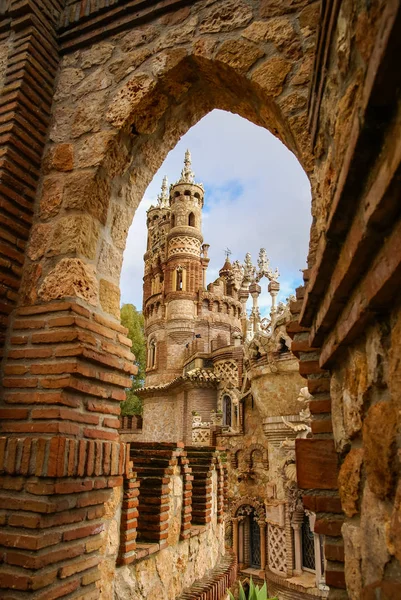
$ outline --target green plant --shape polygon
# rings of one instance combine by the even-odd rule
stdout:
[[[267,587],[265,582],[261,588],[254,585],[251,576],[249,584],[249,593],[247,598],[241,582],[240,581],[239,588],[239,600],[278,600],[278,597],[269,597]],[[229,592],[231,600],[235,600],[233,593]]]
[[[121,309],[121,322],[123,326],[127,327],[128,331],[127,337],[132,341],[132,351],[135,356],[135,363],[138,368],[138,373],[131,377],[132,381],[131,388],[126,390],[126,400],[121,403],[121,412],[122,416],[137,415],[142,415],[142,401],[135,393],[137,389],[143,387],[145,378],[146,356],[146,346],[144,332],[144,318],[141,312],[136,310],[135,306],[131,304],[124,304]]]

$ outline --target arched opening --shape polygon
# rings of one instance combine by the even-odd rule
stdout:
[[[172,214],[171,217],[171,227],[174,228],[175,226],[175,214]]]
[[[188,225],[192,227],[195,227],[195,216],[193,212],[191,212],[188,217]]]
[[[157,340],[153,339],[149,342],[148,353],[148,368],[151,369],[155,368],[156,364],[156,354],[157,348],[156,341]]]
[[[232,426],[233,418],[233,405],[232,400],[230,396],[226,394],[226,395],[223,396],[223,426],[230,427]]]
[[[261,531],[258,520],[258,516],[255,508],[249,505],[245,505],[240,508],[237,513],[239,519],[238,534],[239,540],[238,557],[240,568],[251,568],[260,569],[262,560],[261,553]]]
[[[222,61],[213,61],[197,57],[181,61],[172,68],[170,62],[157,82],[141,79],[142,85],[134,76],[114,93],[109,94],[104,122],[108,124],[104,131],[96,132],[97,154],[93,153],[92,134],[88,134],[79,157],[79,171],[66,175],[64,201],[76,210],[79,190],[84,189],[80,199],[84,208],[75,228],[67,229],[63,224],[64,216],[60,216],[59,237],[67,251],[68,258],[58,259],[62,252],[53,249],[53,259],[44,262],[39,281],[35,280],[32,285],[37,287],[39,301],[45,302],[64,297],[77,296],[94,311],[119,319],[119,279],[122,257],[128,229],[135,211],[151,179],[170,149],[176,144],[181,135],[214,108],[224,109],[245,117],[254,123],[270,130],[282,139],[302,158],[300,148],[307,147],[303,139],[294,139],[304,131],[304,123],[291,125],[283,116],[284,108],[274,102],[274,94],[265,92],[262,84],[250,80]],[[173,292],[185,290],[184,270],[171,268],[168,273],[168,284]],[[248,516],[247,530],[254,546],[247,546],[247,554],[253,554],[252,563],[257,564],[257,548],[255,519]],[[149,364],[152,369],[163,359],[162,346],[157,357],[155,342],[149,346]],[[78,182],[71,191],[71,181],[76,174]],[[176,275],[175,285],[171,286],[172,272]],[[68,278],[65,277],[66,264],[62,261],[68,261]],[[218,313],[221,303],[217,302],[213,306]],[[227,424],[232,420],[227,407]],[[112,402],[107,399],[102,404],[107,407]],[[154,240],[158,244],[164,243],[161,237]],[[64,177],[64,173],[57,173],[58,180]],[[190,82],[189,87],[182,84],[182,80]],[[84,152],[87,147],[91,149],[89,156]],[[31,260],[39,262],[41,254]]]

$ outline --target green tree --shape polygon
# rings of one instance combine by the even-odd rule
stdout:
[[[146,362],[146,346],[144,332],[144,318],[142,313],[136,309],[135,305],[129,304],[124,304],[121,309],[121,322],[128,330],[127,335],[132,342],[132,351],[135,356],[135,363],[138,367],[138,374],[132,377],[132,386],[127,392],[127,397],[126,401],[121,403],[121,411],[122,415],[142,414],[142,401],[136,394],[136,390],[144,385]]]

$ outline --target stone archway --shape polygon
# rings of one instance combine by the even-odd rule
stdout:
[[[50,131],[41,173],[37,209],[27,249],[19,302],[6,355],[4,409],[8,421],[2,430],[10,434],[4,450],[10,474],[21,476],[23,495],[10,512],[10,519],[18,522],[19,512],[40,497],[40,504],[31,504],[33,514],[54,513],[51,541],[41,549],[41,558],[30,558],[33,571],[39,573],[48,565],[65,561],[49,584],[62,591],[65,578],[94,568],[100,562],[98,533],[103,529],[104,502],[119,498],[122,476],[129,465],[124,445],[120,443],[117,430],[119,407],[133,369],[129,343],[119,322],[119,276],[127,232],[146,187],[169,150],[188,129],[214,107],[232,111],[270,130],[290,148],[310,174],[312,166],[306,123],[307,84],[312,63],[315,33],[303,11],[313,14],[315,24],[319,13],[318,5],[273,18],[241,1],[208,7],[205,1],[173,14],[171,20],[161,17],[138,29],[126,31],[63,57],[52,104]],[[32,533],[34,540],[41,539],[50,519],[40,518]],[[15,560],[27,553],[22,539]],[[83,585],[79,576],[74,578],[74,586]]]
[[[119,408],[132,364],[128,341],[118,321],[118,280],[126,234],[135,209],[152,175],[176,140],[205,113],[216,107],[234,111],[273,132],[295,153],[314,183],[313,222],[309,259],[308,290],[300,289],[291,311],[302,320],[291,325],[296,351],[302,353],[301,368],[316,398],[314,431],[321,439],[303,440],[300,465],[320,464],[321,469],[301,472],[304,489],[337,490],[337,457],[331,436],[329,380],[320,368],[332,364],[337,378],[334,385],[335,435],[343,452],[362,436],[362,423],[369,431],[389,431],[380,472],[387,488],[377,489],[374,445],[363,459],[359,445],[351,450],[342,468],[347,483],[347,469],[357,474],[343,492],[349,518],[362,511],[365,522],[394,487],[389,463],[396,436],[396,411],[386,396],[369,409],[367,420],[350,392],[360,422],[350,439],[346,436],[348,415],[342,413],[341,380],[354,362],[355,380],[362,381],[360,363],[346,355],[337,360],[341,343],[352,348],[367,322],[377,325],[376,312],[392,306],[397,265],[396,211],[384,190],[395,182],[396,160],[382,173],[380,147],[392,148],[393,115],[398,113],[394,83],[381,95],[380,82],[399,72],[393,62],[398,56],[395,32],[399,19],[399,3],[375,1],[359,10],[356,2],[326,3],[323,18],[319,17],[319,2],[291,2],[232,0],[223,3],[200,0],[188,7],[178,0],[149,8],[147,15],[132,16],[132,8],[119,20],[121,1],[102,7],[79,0],[43,2],[43,14],[35,3],[7,1],[1,5],[0,75],[4,142],[0,174],[7,218],[0,222],[2,237],[2,330],[8,327],[2,394],[2,517],[6,528],[1,585],[20,595],[45,588],[58,597],[72,593],[96,599],[94,583],[105,503],[120,486],[128,458],[117,434]],[[308,495],[309,506],[328,515],[317,523],[320,532],[338,538],[341,533],[341,504],[338,497]],[[325,581],[334,587],[345,587],[344,573],[335,544],[325,552],[332,562]],[[387,184],[374,194],[376,205],[366,201],[361,190],[366,171]],[[364,484],[364,509],[357,502],[361,468],[365,460],[372,491]],[[313,76],[311,72],[319,18],[321,29]],[[312,135],[315,163],[310,156],[308,130]],[[378,221],[387,235],[377,235],[374,225]],[[64,53],[60,69],[57,42]],[[366,144],[374,130],[382,135]],[[394,500],[393,522],[397,523],[397,504]],[[368,435],[373,444],[382,436]],[[390,395],[395,394],[388,375]],[[394,352],[393,371],[399,353]],[[358,530],[365,540],[370,534]]]

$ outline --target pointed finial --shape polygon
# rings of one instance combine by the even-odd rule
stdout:
[[[181,172],[181,177],[179,181],[179,182],[188,183],[194,183],[194,180],[195,176],[191,168],[191,154],[188,148],[185,153],[184,166],[184,167]]]
[[[169,196],[168,191],[168,183],[167,176],[164,176],[163,181],[162,179],[161,193],[157,196],[158,201],[158,205],[162,208],[164,208],[168,207]]]
[[[225,251],[226,260],[228,260],[230,256],[232,253],[230,249],[228,248],[226,248]]]

